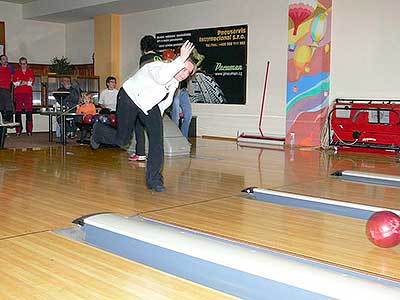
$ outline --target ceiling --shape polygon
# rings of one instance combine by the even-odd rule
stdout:
[[[34,1],[32,0],[1,0],[4,2],[9,2],[13,3],[22,4]]]
[[[76,0],[72,1],[60,0],[55,0],[51,1],[47,0],[11,0],[5,2],[10,2],[23,4],[23,18],[42,21],[62,23],[71,23],[91,19],[95,17],[93,16],[113,13],[118,14],[125,14],[145,11],[170,7],[185,5],[199,2],[210,1],[208,0],[98,0],[82,1]]]

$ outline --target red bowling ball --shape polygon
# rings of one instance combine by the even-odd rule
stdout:
[[[380,247],[384,248],[388,248],[397,246],[400,242],[400,217],[394,213],[389,211],[382,211],[373,214],[370,218],[367,223],[366,232],[369,239],[372,243]]]
[[[84,116],[82,122],[85,124],[90,124],[92,123],[92,119],[93,115],[89,114],[88,114]]]
[[[110,125],[115,127],[116,125],[116,115],[114,114],[110,114],[109,117],[109,121]]]
[[[175,56],[175,52],[171,49],[165,49],[162,54],[162,59],[165,61],[169,61],[174,60]]]

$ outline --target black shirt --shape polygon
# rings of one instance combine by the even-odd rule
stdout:
[[[158,61],[162,61],[162,57],[159,54],[155,53],[149,53],[142,55],[140,58],[139,66],[141,67],[146,64],[151,62]]]

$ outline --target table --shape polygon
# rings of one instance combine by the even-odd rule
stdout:
[[[44,115],[49,117],[49,141],[52,142],[53,140],[53,117],[55,116],[56,118],[59,117],[61,118],[60,122],[61,128],[61,140],[60,140],[63,145],[66,145],[67,143],[65,126],[66,118],[69,116],[77,116],[81,114],[76,114],[75,112],[71,112],[51,111],[42,111],[41,110],[40,115]]]

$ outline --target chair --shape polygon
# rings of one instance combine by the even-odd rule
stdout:
[[[4,149],[4,145],[6,137],[7,128],[13,128],[21,125],[17,122],[5,122],[4,123],[2,114],[0,112],[0,149]]]

